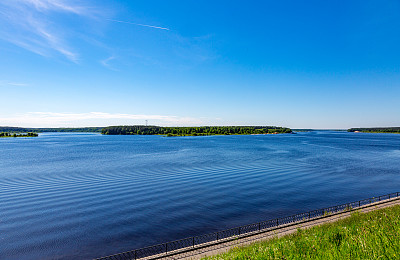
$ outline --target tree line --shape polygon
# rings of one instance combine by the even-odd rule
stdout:
[[[35,133],[52,132],[95,132],[99,133],[102,131],[103,127],[91,127],[71,128],[32,128],[12,127],[0,127],[0,132],[15,133],[24,133],[31,132]]]
[[[289,128],[270,126],[212,126],[190,127],[166,127],[154,126],[135,125],[131,126],[112,126],[106,127],[102,129],[101,133],[107,135],[155,135],[178,136],[195,136],[218,135],[238,135],[261,134],[269,134],[288,133],[292,133],[291,129]]]
[[[120,126],[98,127],[65,128],[33,128],[11,127],[0,127],[0,131],[4,134],[1,136],[9,136],[15,134],[30,133],[57,132],[100,132],[106,135],[155,135],[178,136],[195,136],[218,135],[239,135],[258,134],[293,133],[290,128],[271,126],[212,126],[190,127],[165,127],[155,126],[133,125],[131,126]]]
[[[14,133],[4,132],[0,132],[0,137],[36,137],[39,135],[36,133],[31,132],[25,133]]]
[[[354,128],[348,129],[348,132],[362,132],[379,133],[400,133],[400,127],[380,127],[376,128]]]

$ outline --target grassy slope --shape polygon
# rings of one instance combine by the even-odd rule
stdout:
[[[319,259],[400,259],[400,205],[367,213],[355,213],[350,217],[346,219],[305,230],[298,230],[297,233],[263,242],[256,243],[247,247],[236,248],[224,254],[205,259],[305,259],[303,258]]]

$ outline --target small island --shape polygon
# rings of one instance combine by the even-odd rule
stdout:
[[[292,130],[290,128],[270,126],[212,126],[190,127],[166,127],[154,126],[134,125],[132,126],[111,126],[103,128],[101,133],[105,135],[164,135],[169,137],[174,136],[198,136],[221,135],[246,135],[269,134],[273,134],[292,133]]]
[[[376,128],[354,128],[348,129],[348,132],[354,132],[375,133],[395,133],[400,134],[400,127],[378,127]]]
[[[0,138],[9,137],[37,137],[38,135],[38,134],[33,132],[23,133],[12,133],[4,132],[0,132]]]

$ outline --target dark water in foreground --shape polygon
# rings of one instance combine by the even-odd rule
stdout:
[[[107,255],[189,236],[202,234],[286,215],[388,193],[400,191],[400,135],[390,134],[367,134],[324,131],[286,135],[189,137],[171,138],[156,136],[102,136],[98,134],[42,134],[37,138],[0,138],[0,259],[85,259]]]

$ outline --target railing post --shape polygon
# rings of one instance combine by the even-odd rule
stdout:
[[[241,233],[241,227],[239,227],[238,230],[239,236]]]
[[[390,198],[390,193],[389,195],[389,200]]]
[[[311,217],[311,212],[309,211],[308,216],[309,220]]]
[[[217,232],[216,236],[217,234],[217,242],[219,239],[219,233]]]
[[[261,230],[261,223],[258,223],[259,231]]]
[[[195,245],[195,244],[194,241],[195,243],[194,239],[195,240],[194,236],[192,239],[193,249]]]
[[[279,219],[276,219],[276,225],[279,226]]]
[[[165,243],[165,251],[167,255],[167,245],[169,244]]]
[[[137,250],[133,251],[135,252],[135,260],[137,259]]]

